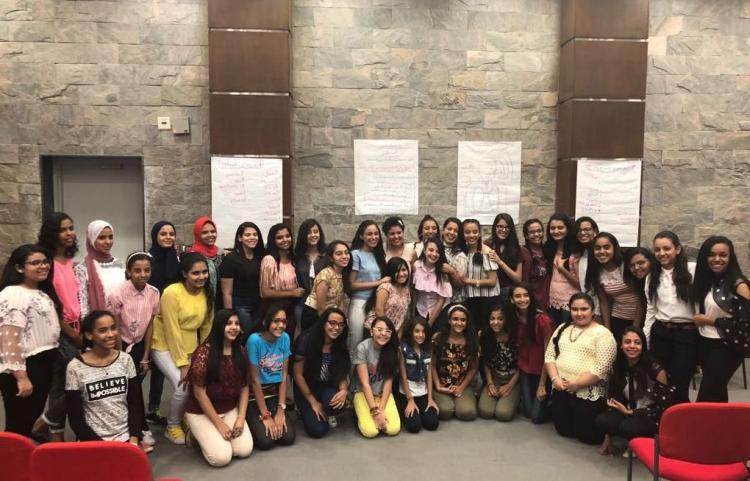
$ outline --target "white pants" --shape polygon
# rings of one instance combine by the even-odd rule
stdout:
[[[173,390],[172,397],[169,404],[169,412],[167,418],[168,426],[179,426],[182,420],[184,411],[184,407],[188,394],[186,385],[177,387],[180,379],[180,371],[168,351],[156,351],[152,350],[151,354],[154,362],[170,384]]]
[[[185,418],[193,435],[199,444],[205,459],[211,466],[218,467],[227,465],[233,457],[247,458],[251,453],[253,448],[253,440],[247,422],[244,420],[244,427],[241,435],[228,441],[223,438],[216,427],[206,415],[186,413]],[[239,413],[236,407],[226,413],[220,415],[226,425],[232,429]]]
[[[363,334],[364,324],[366,317],[365,309],[366,299],[353,299],[350,301],[348,321],[349,332],[348,337],[348,346],[351,358],[354,359],[354,355],[358,344],[362,341],[364,336]]]

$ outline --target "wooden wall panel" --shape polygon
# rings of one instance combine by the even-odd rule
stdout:
[[[649,0],[563,0],[561,14],[561,44],[575,37],[582,38],[618,38],[643,39],[648,38],[649,12]]]
[[[639,158],[643,157],[644,136],[645,102],[614,102],[570,100],[559,105],[559,133],[558,158],[586,157],[591,158]]]
[[[291,154],[291,101],[288,95],[231,95],[211,94],[210,125],[210,136],[211,150],[212,154],[237,155],[271,155],[278,156]]]
[[[573,98],[645,99],[647,66],[647,43],[627,41],[594,41],[574,39],[561,47],[560,60],[560,102]]]
[[[209,35],[209,73],[210,91],[215,92],[269,92],[286,93],[290,91],[290,58],[289,33],[285,31],[265,32],[252,31],[246,32],[211,31]]]
[[[291,22],[291,9],[290,0],[208,0],[208,24],[210,28],[234,28],[257,29],[289,29]]]
[[[567,214],[571,216],[575,215],[576,192],[577,180],[577,159],[566,159],[560,160],[557,164],[556,183],[555,212],[559,212]]]

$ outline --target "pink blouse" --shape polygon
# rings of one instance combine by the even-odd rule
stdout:
[[[408,288],[396,289],[392,283],[388,282],[379,285],[376,293],[382,290],[386,291],[389,295],[385,307],[385,316],[393,322],[398,331],[401,327],[406,317],[411,300],[411,295]],[[369,314],[365,321],[365,327],[369,329],[376,317],[374,308]]]
[[[267,255],[261,260],[260,271],[261,286],[277,290],[290,291],[298,288],[297,277],[295,267],[291,262],[287,263],[277,263],[272,255]]]
[[[578,288],[572,286],[565,276],[555,267],[553,262],[549,294],[549,307],[558,309],[569,310],[568,304],[572,295],[580,291]],[[574,273],[577,272],[577,267],[578,257],[572,254],[569,258],[569,271]],[[561,256],[556,254],[555,263]]]
[[[80,330],[80,323],[81,309],[78,295],[79,291],[79,284],[74,269],[74,263],[73,259],[69,259],[62,263],[54,260],[54,275],[52,281],[55,291],[63,306],[63,320],[74,328],[78,333]]]
[[[417,260],[414,264],[413,282],[415,290],[416,302],[416,307],[419,315],[426,318],[440,298],[449,299],[453,296],[453,292],[450,281],[441,272],[442,282],[438,282],[438,275],[436,275],[435,268],[428,269],[424,264],[422,260]]]

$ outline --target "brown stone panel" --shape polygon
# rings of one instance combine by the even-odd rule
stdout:
[[[209,0],[208,5],[208,24],[210,28],[290,29],[291,9],[290,0]]]
[[[561,44],[575,37],[604,38],[620,38],[643,39],[648,38],[649,12],[649,0],[563,0],[561,14]]]
[[[621,102],[587,101],[573,99],[559,104],[558,131],[558,158],[586,157],[591,158],[643,158],[645,107],[645,102]]]
[[[231,95],[211,94],[210,101],[210,148],[212,154],[239,155],[290,155],[291,145],[290,129],[291,105],[289,95]]]
[[[574,39],[561,47],[560,60],[560,102],[571,98],[644,99],[646,91],[647,53],[647,42],[617,41],[594,41]]]
[[[564,159],[557,162],[556,184],[555,211],[567,214],[571,216],[575,216],[576,189],[577,182],[577,159]]]
[[[285,31],[271,32],[245,31],[210,31],[209,36],[209,83],[211,92],[270,92],[287,93],[290,89],[290,66],[289,33]]]

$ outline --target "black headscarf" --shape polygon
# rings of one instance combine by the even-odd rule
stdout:
[[[152,245],[149,251],[153,259],[152,266],[152,275],[149,283],[158,289],[160,293],[169,285],[178,281],[180,267],[176,249],[174,247],[166,248],[159,246],[157,239],[158,234],[162,227],[169,224],[174,230],[174,225],[167,221],[159,221],[152,227],[151,234]]]

